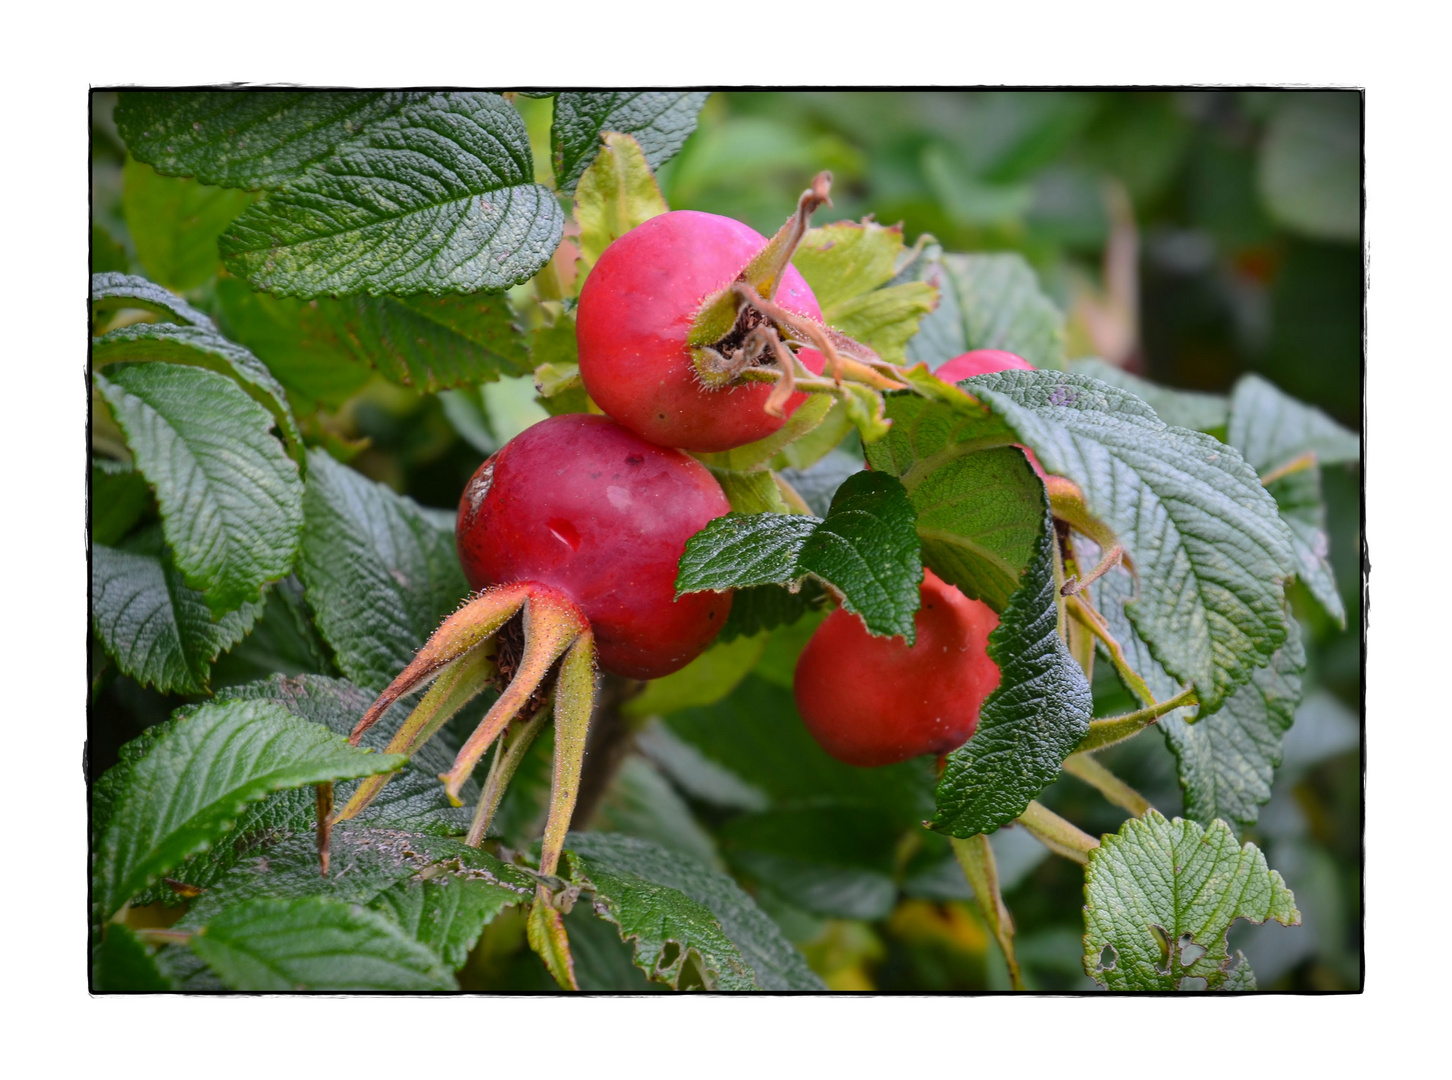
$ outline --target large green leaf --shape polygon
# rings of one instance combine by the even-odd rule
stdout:
[[[297,465],[270,432],[274,418],[228,378],[201,368],[153,362],[115,368],[93,377],[124,432],[138,468],[155,490],[166,538],[189,585],[202,592],[213,615],[218,617],[260,597],[263,586],[288,574],[297,552],[302,518],[302,488]]]
[[[1260,807],[1269,800],[1275,771],[1282,759],[1284,735],[1291,725],[1302,693],[1301,673],[1306,663],[1296,622],[1288,618],[1288,640],[1250,680],[1231,694],[1219,711],[1190,724],[1193,709],[1179,709],[1159,719],[1159,725],[1176,756],[1187,816],[1205,825],[1218,818],[1246,828],[1256,822]],[[1094,583],[1094,599],[1132,668],[1140,674],[1158,701],[1173,696],[1180,688],[1155,660],[1125,615],[1125,602],[1134,596],[1136,585],[1129,572],[1116,567]]]
[[[265,701],[206,705],[178,723],[131,769],[128,782],[118,796],[94,863],[94,895],[102,916],[110,915],[140,890],[195,852],[201,851],[227,833],[245,807],[278,790],[326,781],[386,773],[404,764],[402,756],[372,753],[349,746],[345,739]]]
[[[165,178],[149,166],[128,158],[124,169],[123,210],[140,261],[148,277],[174,290],[185,291],[198,287],[213,277],[221,267],[217,238],[253,202],[253,197],[243,192],[207,187],[192,180]]]
[[[375,123],[326,162],[250,208],[222,237],[220,248],[228,268],[257,287],[284,296],[444,294],[502,290],[527,280],[549,260],[562,236],[563,213],[552,192],[534,182],[528,135],[517,111],[497,94],[473,92],[435,94]]]
[[[1299,925],[1300,914],[1279,873],[1269,869],[1262,853],[1249,843],[1241,847],[1224,822],[1212,822],[1208,828],[1177,818],[1171,822],[1152,809],[1142,818],[1131,818],[1090,854],[1086,875],[1084,971],[1112,990],[1221,989],[1235,962],[1228,952],[1226,933],[1233,922],[1242,918],[1260,924],[1270,917],[1284,925]]]
[[[321,451],[311,451],[299,571],[320,632],[334,651],[341,671],[357,684],[377,691],[388,685],[468,591],[451,533],[435,525],[415,503],[341,465]]]
[[[622,939],[635,940],[635,963],[651,977],[679,988],[694,983],[708,990],[821,990],[823,984],[773,922],[732,879],[680,854],[669,852],[639,838],[603,833],[571,833],[566,842],[575,882],[592,886],[595,911],[619,926]]]
[[[713,521],[688,541],[679,565],[677,594],[773,584],[796,584],[808,573],[831,585],[843,598],[843,608],[860,616],[871,633],[887,636],[902,634],[910,645],[915,639],[914,615],[918,607],[922,570],[912,508],[899,481],[883,473],[861,472],[850,476],[839,488],[825,519],[783,514],[731,514]]]
[[[1127,607],[1130,618],[1171,676],[1194,686],[1205,716],[1212,712],[1285,642],[1287,633],[1282,601],[1284,580],[1296,570],[1289,532],[1277,513],[1275,503],[1238,451],[1202,433],[1167,426],[1135,396],[1083,375],[1013,370],[965,380],[963,387],[989,405],[1038,456],[1046,470],[1074,481],[1083,492],[1089,511],[1112,529],[1135,563],[1141,596]]]
[[[178,325],[170,323],[152,323],[122,327],[92,340],[92,362],[96,368],[122,361],[160,361],[203,368],[226,376],[234,381],[271,414],[292,456],[301,464],[303,451],[302,440],[282,386],[265,365],[247,349],[228,340],[207,325]]]
[[[994,424],[983,417],[964,420],[939,404],[911,394],[888,398],[887,415],[894,422],[887,438],[865,448],[873,469],[901,477],[917,516],[916,527],[925,564],[966,594],[1002,611],[1038,548],[1045,502],[1044,489],[1021,451],[1011,446],[973,447],[980,428]]]
[[[311,897],[293,900],[257,900],[227,909],[190,938],[191,949],[233,990],[269,992],[308,990],[372,990],[395,991],[455,990],[458,986],[437,955],[383,915],[325,897]]]
[[[1015,353],[1040,369],[1062,369],[1065,365],[1065,333],[1063,316],[1040,288],[1032,268],[1019,254],[1008,253],[983,255],[948,254],[936,259],[920,259],[907,270],[908,276],[939,288],[939,307],[921,320],[919,331],[907,344],[908,358],[934,368],[965,352],[980,349],[998,349]]]
[[[167,693],[199,694],[208,689],[211,662],[241,639],[261,615],[263,601],[245,603],[214,622],[203,595],[188,587],[155,533],[140,537],[125,550],[94,543],[91,549],[91,622],[99,639],[120,670],[140,683]]]
[[[678,152],[688,136],[695,130],[697,115],[710,92],[670,91],[558,93],[555,98],[551,137],[552,156],[557,190],[570,193],[602,147],[601,133],[612,131],[634,136],[651,168],[656,169]]]
[[[1207,432],[1226,426],[1230,407],[1228,399],[1221,395],[1167,388],[1134,375],[1119,367],[1096,358],[1083,358],[1069,363],[1069,370],[1086,375],[1132,393],[1151,407],[1159,418],[1168,424]]]
[[[115,124],[132,155],[167,176],[194,176],[205,184],[251,189],[281,187],[355,138],[377,120],[394,115],[410,101],[428,96],[419,93],[344,91],[195,91],[161,92],[122,92],[115,113]]]
[[[1360,236],[1362,202],[1361,179],[1362,96],[1355,91],[1297,92],[1284,95],[1285,103],[1270,117],[1258,161],[1259,192],[1270,215],[1285,227],[1318,239],[1356,241]]]
[[[1088,683],[1059,634],[1053,558],[1054,529],[1045,506],[1036,553],[988,640],[988,656],[1000,669],[1000,684],[983,704],[977,730],[969,741],[949,755],[936,792],[937,809],[930,827],[961,838],[991,831],[1018,817],[1041,790],[1055,780],[1063,761],[1086,735],[1093,705]]]

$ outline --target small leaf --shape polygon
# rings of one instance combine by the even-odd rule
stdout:
[[[187,586],[161,543],[159,535],[142,536],[125,550],[94,543],[91,549],[91,620],[98,638],[121,671],[142,684],[166,693],[199,694],[207,691],[211,661],[241,640],[261,614],[264,602],[245,603],[214,622],[203,595]]]
[[[1253,844],[1240,845],[1224,822],[1214,821],[1207,827],[1177,818],[1171,822],[1152,809],[1142,818],[1129,820],[1089,855],[1085,889],[1084,971],[1112,990],[1178,991],[1184,978],[1205,979],[1207,990],[1221,989],[1233,967],[1225,936],[1232,922],[1243,918],[1259,924],[1270,918],[1284,925],[1298,925],[1301,919],[1291,892]],[[1185,959],[1194,945],[1203,950],[1195,960]]]
[[[930,827],[963,838],[992,831],[1018,817],[1041,790],[1056,779],[1062,762],[1086,735],[1092,711],[1092,698],[1086,679],[1059,634],[1053,559],[1054,529],[1045,504],[1036,554],[1003,612],[999,625],[989,636],[988,656],[1000,669],[1000,684],[984,703],[975,736],[949,755],[936,792],[937,809]]]
[[[266,702],[243,702],[204,706],[175,725],[132,770],[126,788],[119,794],[95,862],[95,896],[104,917],[114,912],[133,895],[192,854],[205,849],[227,832],[245,807],[278,790],[337,779],[359,777],[393,771],[407,760],[398,755],[374,754],[349,746],[346,740]]]
[[[1129,392],[1147,403],[1159,418],[1170,425],[1208,432],[1225,427],[1228,420],[1230,404],[1228,399],[1221,395],[1167,388],[1132,374],[1119,367],[1096,358],[1074,360],[1069,365],[1069,371],[1086,375]]]
[[[387,918],[362,908],[323,897],[292,900],[255,900],[225,910],[191,938],[191,948],[221,979],[229,989],[258,992],[313,990],[371,990],[394,991],[455,990],[458,986],[435,953],[412,938]]]
[[[1329,537],[1326,531],[1326,508],[1322,494],[1320,470],[1314,467],[1301,469],[1274,480],[1266,488],[1276,500],[1282,519],[1290,530],[1297,567],[1296,575],[1336,623],[1344,629],[1346,625],[1346,610],[1329,559]]]
[[[575,216],[580,228],[579,245],[585,273],[592,267],[608,245],[641,223],[670,210],[652,174],[650,165],[638,141],[628,134],[606,132],[603,139],[604,144],[593,162],[580,178],[575,194]]]
[[[117,924],[109,926],[93,958],[92,993],[161,993],[177,989],[172,980],[158,965],[154,952],[139,940],[129,927]]]
[[[437,93],[373,124],[320,166],[254,205],[224,234],[219,245],[228,268],[254,285],[280,296],[442,294],[502,290],[527,280],[547,262],[561,239],[564,215],[552,193],[535,183],[527,131],[517,111],[496,94]]]
[[[335,653],[341,671],[360,686],[381,691],[411,660],[419,647],[468,592],[451,533],[433,524],[415,503],[341,465],[319,450],[309,452],[310,474],[304,501],[303,539],[298,570],[320,631]]]
[[[287,575],[296,556],[302,517],[302,489],[297,467],[271,435],[272,417],[230,379],[200,368],[155,362],[117,368],[93,377],[124,432],[139,469],[155,490],[166,538],[189,585],[203,592],[215,617],[259,599],[263,585]]]
[[[420,93],[341,91],[231,91],[122,92],[115,113],[116,126],[132,155],[167,176],[194,176],[205,184],[248,189],[273,189],[286,184],[360,135],[370,124],[393,115],[411,101],[428,97]]]
[[[601,134],[614,131],[635,137],[650,168],[655,169],[675,155],[695,128],[697,115],[710,92],[648,91],[634,92],[561,93],[556,96],[551,131],[551,143],[556,186],[563,193],[572,192],[601,149]]]
[[[185,291],[198,287],[216,275],[221,266],[217,237],[254,202],[251,194],[203,186],[195,181],[163,177],[149,166],[128,158],[123,170],[122,206],[139,260],[148,277],[174,290]]]
[[[95,544],[114,545],[123,539],[143,516],[151,501],[151,494],[144,477],[131,466],[103,458],[92,458],[90,472],[90,539]]]
[[[963,353],[979,349],[999,349],[1014,353],[1040,369],[1064,369],[1065,333],[1063,315],[1041,289],[1030,265],[1017,253],[982,255],[947,254],[934,259],[921,258],[906,271],[912,279],[924,281],[939,288],[938,308],[921,321],[919,332],[906,346],[909,360],[934,368]]]
[[[715,520],[689,540],[681,559],[676,587],[678,593],[797,582],[809,572],[842,594],[844,608],[861,616],[870,632],[880,635],[904,635],[910,645],[915,636],[913,617],[921,601],[917,589],[923,579],[911,506],[900,484],[893,477],[878,473],[861,472],[850,476],[838,491],[826,519],[819,520],[805,515],[733,513]]]
[[[566,842],[575,882],[593,886],[595,911],[619,927],[622,939],[635,941],[635,964],[653,978],[682,989],[694,979],[706,990],[821,990],[823,984],[773,922],[733,880],[685,856],[669,852],[638,838],[606,833],[571,833]]]

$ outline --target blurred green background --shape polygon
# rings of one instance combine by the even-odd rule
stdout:
[[[885,225],[901,221],[909,245],[928,232],[948,251],[1015,250],[1026,256],[1070,319],[1070,358],[1096,354],[1166,385],[1225,393],[1242,373],[1254,371],[1357,431],[1361,429],[1363,266],[1360,238],[1361,98],[1355,92],[1201,91],[1172,92],[717,92],[708,99],[695,134],[658,177],[669,205],[731,215],[770,235],[816,170],[834,172],[833,203],[815,222],[872,215]],[[1350,622],[1340,631],[1297,586],[1292,596],[1309,648],[1306,692],[1269,805],[1249,833],[1295,892],[1304,920],[1300,928],[1237,926],[1230,941],[1249,955],[1262,989],[1352,989],[1361,978],[1361,711],[1360,472],[1330,468],[1324,478],[1331,552]],[[452,510],[465,481],[492,448],[543,415],[527,378],[428,396],[394,385],[362,369],[330,387],[290,387],[307,436],[425,505]],[[758,895],[833,987],[895,990],[1007,988],[1007,975],[957,883],[919,874],[888,917],[863,920],[808,914],[758,888]],[[128,160],[110,118],[115,95],[93,96],[93,268],[139,271],[217,312],[219,292],[238,285],[217,274],[215,237],[251,196],[158,177]],[[1083,874],[1013,829],[995,838],[1029,984],[1042,989],[1090,989],[1079,966]],[[115,760],[115,748],[181,703],[114,677],[97,690],[90,757],[93,776]],[[1182,809],[1172,756],[1152,732],[1104,754],[1106,763],[1168,816]],[[1125,815],[1067,776],[1044,793],[1042,801],[1093,833],[1115,830]],[[481,944],[482,986],[533,985],[529,960],[518,950],[504,919]],[[268,671],[264,644],[222,658],[213,685],[252,679]],[[731,814],[683,790],[695,819],[730,846]],[[1130,707],[1112,674],[1095,680],[1097,715]],[[180,214],[194,226],[161,244],[137,223]],[[754,675],[726,704],[770,682]]]

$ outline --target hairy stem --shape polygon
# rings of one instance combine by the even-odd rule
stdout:
[[[974,893],[983,916],[1004,954],[1013,990],[1025,990],[1013,945],[1014,924],[1002,897],[995,857],[987,836],[980,834],[966,839],[954,837],[951,842],[955,854]]]
[[[1085,597],[1074,595],[1066,598],[1066,609],[1069,615],[1078,621],[1096,637],[1105,647],[1113,667],[1134,695],[1147,705],[1155,705],[1155,699],[1146,682],[1130,665],[1119,642],[1113,637],[1101,615],[1090,605]]]
[[[1036,801],[1031,801],[1025,811],[1017,820],[1051,851],[1081,864],[1087,863],[1089,853],[1099,846],[1099,841]]]
[[[1128,811],[1136,817],[1142,816],[1153,807],[1145,798],[1114,775],[1090,753],[1074,753],[1062,763],[1062,770],[1094,787],[1112,804]]]
[[[1198,698],[1193,688],[1187,688],[1170,698],[1137,711],[1119,716],[1092,721],[1088,732],[1076,749],[1076,753],[1081,754],[1101,749],[1132,737],[1174,709],[1198,703]]]

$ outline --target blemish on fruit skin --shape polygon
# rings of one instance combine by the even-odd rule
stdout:
[[[552,536],[566,546],[573,552],[578,551],[581,540],[578,530],[569,522],[562,518],[553,518],[548,521],[546,526]]]
[[[471,480],[465,492],[465,497],[470,502],[471,514],[477,515],[484,500],[487,496],[492,486],[495,460],[491,457]]]
[[[626,510],[630,508],[633,502],[630,492],[624,487],[612,485],[606,487],[606,496],[611,505],[617,509]]]

